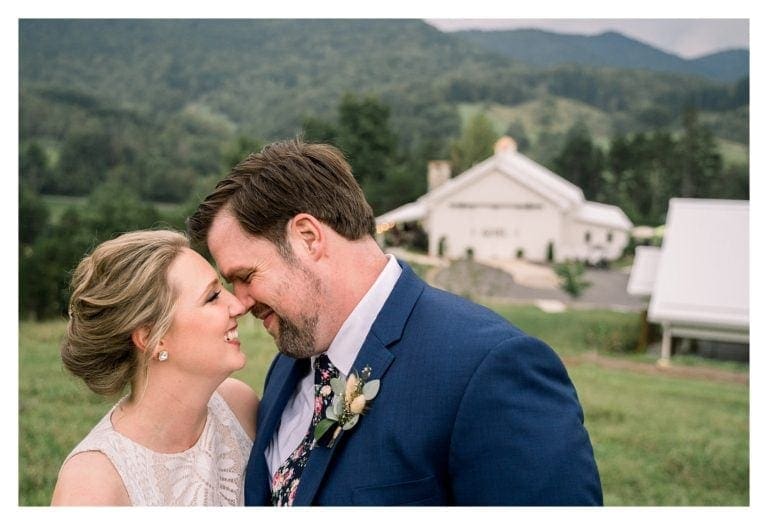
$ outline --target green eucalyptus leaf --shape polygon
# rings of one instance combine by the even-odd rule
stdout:
[[[337,417],[337,419],[343,414],[344,404],[343,396],[340,395],[335,397],[330,408],[332,408],[334,413]]]
[[[328,406],[325,413],[327,419],[334,421],[338,421],[338,417],[334,411],[332,406]]]
[[[322,437],[330,428],[336,424],[334,420],[324,419],[319,421],[315,428],[314,435],[314,440],[319,441]]]
[[[343,425],[343,430],[348,430],[354,427],[357,423],[359,419],[359,414],[355,414],[349,421]]]
[[[363,388],[362,393],[367,401],[369,401],[375,398],[379,391],[380,385],[380,380],[371,380],[365,384]]]
[[[329,381],[332,389],[335,394],[340,395],[344,394],[346,382],[344,378],[340,376],[340,377],[333,378]]]

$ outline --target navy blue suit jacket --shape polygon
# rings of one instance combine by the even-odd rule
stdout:
[[[366,339],[352,369],[360,371],[367,365],[372,369],[371,379],[380,379],[380,391],[355,427],[342,433],[331,449],[320,445],[312,450],[297,492],[294,505],[602,505],[601,484],[577,395],[560,358],[544,343],[527,335],[493,312],[456,296],[429,286],[401,261],[403,272]],[[246,472],[245,505],[268,505],[270,501],[270,477],[264,454],[288,400],[302,376],[308,372],[310,362],[277,355],[268,373],[257,421],[257,435]]]

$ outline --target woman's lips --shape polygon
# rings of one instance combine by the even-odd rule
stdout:
[[[225,341],[230,344],[238,346],[240,345],[239,337],[237,327],[229,330],[225,335]]]

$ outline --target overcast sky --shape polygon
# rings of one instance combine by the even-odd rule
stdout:
[[[736,48],[749,48],[749,19],[743,19],[539,19],[516,19],[486,18],[484,19],[427,19],[429,23],[443,30],[474,29],[504,29],[537,28],[562,33],[594,35],[610,30],[619,32],[629,37],[654,46],[662,50],[687,58],[693,58],[719,51]]]
[[[753,0],[728,0],[724,2],[692,4],[667,0],[646,0],[630,3],[607,0],[548,0],[523,3],[512,0],[472,0],[468,2],[450,2],[430,0],[388,0],[384,2],[354,2],[334,0],[293,0],[289,2],[254,2],[250,0],[223,0],[187,3],[182,6],[176,2],[158,2],[154,0],[133,0],[127,3],[105,2],[98,0],[27,0],[14,8],[19,18],[315,18],[422,18],[445,30],[476,28],[493,29],[532,27],[558,32],[594,35],[610,29],[685,58],[692,58],[727,49],[749,48],[750,17],[754,19],[758,3]],[[755,35],[760,35],[759,28],[752,28]]]

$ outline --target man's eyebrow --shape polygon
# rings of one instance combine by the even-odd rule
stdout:
[[[248,268],[242,267],[238,267],[233,269],[226,273],[220,271],[222,277],[228,285],[233,283],[231,282],[241,274],[247,271],[249,271]]]

